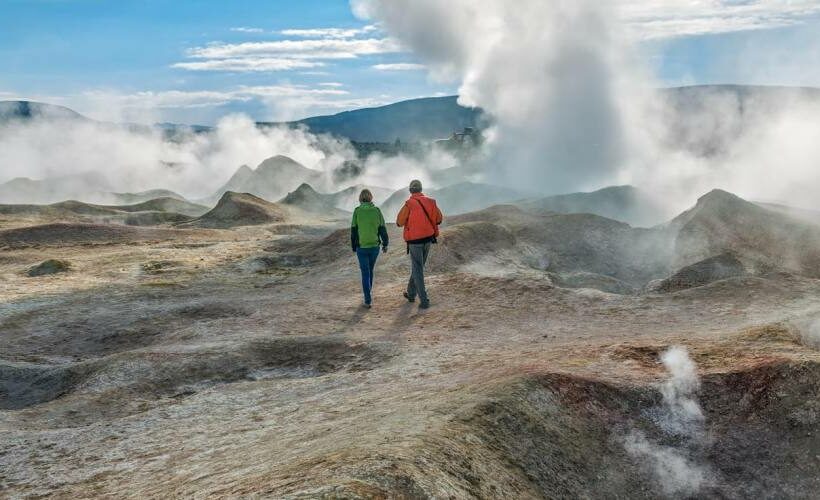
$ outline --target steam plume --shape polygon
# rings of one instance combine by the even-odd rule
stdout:
[[[616,68],[627,63],[614,27],[608,20],[609,9],[586,1],[537,1],[509,2],[458,0],[447,2],[424,0],[409,2],[390,2],[378,0],[361,0],[354,3],[359,14],[378,19],[427,63],[436,77],[460,79],[460,103],[469,106],[480,106],[494,118],[495,127],[488,133],[493,153],[488,174],[491,180],[509,179],[518,187],[538,187],[545,192],[564,192],[614,182],[617,171],[631,155],[626,121],[627,113],[619,100],[631,92],[627,73]]]
[[[17,177],[40,179],[92,172],[101,179],[100,184],[121,191],[139,191],[156,188],[170,189],[192,197],[201,197],[209,194],[229,177],[242,164],[255,166],[265,159],[278,154],[289,156],[309,167],[324,171],[332,169],[354,154],[347,144],[300,130],[283,127],[260,129],[245,115],[231,115],[222,119],[214,132],[207,134],[190,134],[179,141],[166,141],[159,130],[149,129],[137,130],[89,121],[69,121],[58,119],[43,119],[24,124],[12,123],[0,128],[0,163],[3,167],[1,182]]]
[[[679,446],[668,446],[653,442],[642,432],[634,430],[627,435],[624,441],[624,447],[629,454],[644,461],[648,466],[667,495],[691,495],[696,493],[710,480],[711,472],[692,457],[704,441],[704,416],[695,396],[700,385],[695,364],[689,357],[685,347],[673,346],[661,355],[661,360],[669,375],[660,390],[663,397],[663,407],[655,413],[654,421],[668,438],[673,438],[679,442]]]
[[[506,3],[493,0],[411,0],[352,0],[356,14],[377,21],[430,68],[433,78],[459,81],[460,103],[481,107],[491,115],[494,124],[487,134],[490,153],[486,171],[491,181],[539,190],[545,194],[597,188],[616,183],[631,183],[657,193],[680,209],[708,190],[719,187],[752,199],[787,200],[793,204],[820,207],[820,187],[813,181],[820,145],[814,138],[820,133],[820,100],[797,91],[770,101],[751,92],[740,104],[737,95],[713,95],[703,92],[703,113],[690,113],[691,104],[678,107],[657,90],[659,85],[641,59],[646,59],[625,19],[635,2],[595,2],[591,0],[524,0]],[[720,146],[705,152],[688,147],[693,138]]]

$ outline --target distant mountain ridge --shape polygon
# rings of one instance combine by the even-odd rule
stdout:
[[[328,134],[358,142],[392,143],[397,139],[404,142],[428,142],[446,137],[467,127],[482,128],[490,121],[480,108],[468,108],[457,104],[458,96],[445,96],[411,99],[382,106],[350,110],[331,115],[317,116],[286,122],[256,122],[259,127],[282,125],[306,128],[314,134]],[[773,105],[796,96],[820,100],[820,89],[808,87],[758,86],[724,84],[720,85],[699,85],[661,89],[662,94],[675,113],[697,116],[714,112],[715,99],[721,99],[742,117],[750,101],[759,97]],[[0,125],[12,119],[21,120],[50,116],[94,121],[70,109],[49,104],[25,101],[0,101]],[[706,155],[720,149],[720,144],[712,144],[709,136],[684,127],[675,127],[673,122],[670,132],[670,140],[690,149],[702,150]],[[171,139],[186,131],[206,134],[214,127],[193,124],[157,123],[149,126],[161,130]],[[144,125],[120,124],[129,128],[148,128]]]
[[[470,108],[459,105],[457,101],[458,96],[446,96],[412,99],[378,107],[365,108],[342,112],[334,115],[311,117],[288,123],[292,125],[304,125],[312,132],[318,134],[324,133],[344,137],[356,142],[392,142],[396,140],[416,142],[425,142],[448,137],[453,132],[467,127],[478,128],[482,123],[482,110],[478,108]]]
[[[68,120],[93,121],[92,120],[66,107],[51,104],[28,101],[0,101],[0,123],[18,120],[18,121],[34,119],[55,119]]]

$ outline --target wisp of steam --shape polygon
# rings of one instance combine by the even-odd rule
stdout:
[[[676,446],[663,445],[652,441],[642,431],[634,430],[627,435],[623,443],[627,452],[645,463],[659,483],[664,492],[669,495],[693,495],[708,483],[712,474],[710,470],[693,456],[699,447],[705,443],[704,416],[696,398],[696,393],[700,386],[696,365],[689,356],[685,347],[673,346],[662,354],[661,360],[669,376],[660,389],[663,399],[663,406],[653,413],[653,419],[663,434],[680,443]]]

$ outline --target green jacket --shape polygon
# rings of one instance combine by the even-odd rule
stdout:
[[[354,209],[351,227],[351,246],[354,251],[358,248],[376,248],[380,246],[387,247],[389,242],[384,219],[379,208],[372,203],[364,202]]]

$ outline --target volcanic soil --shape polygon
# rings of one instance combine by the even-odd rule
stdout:
[[[373,309],[361,308],[358,273],[344,221],[320,218],[232,193],[197,223],[146,228],[38,218],[33,226],[28,215],[3,214],[0,240],[0,496],[16,498],[205,498],[660,498],[807,498],[820,489],[820,354],[816,345],[820,313],[818,227],[756,206],[727,193],[712,192],[672,223],[645,230],[590,214],[560,214],[503,206],[449,218],[431,256],[428,285],[433,307],[423,311],[401,297],[409,270],[399,230],[389,227],[393,243],[377,265]],[[697,441],[662,425],[663,386],[673,376],[659,360],[672,345],[685,347],[701,380],[692,397],[702,412]],[[27,271],[52,258],[68,263],[65,272],[32,276]],[[779,259],[785,227],[800,234],[787,259]]]

